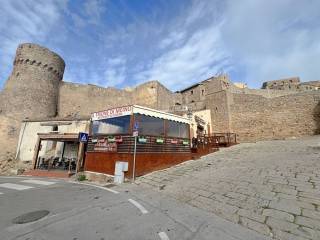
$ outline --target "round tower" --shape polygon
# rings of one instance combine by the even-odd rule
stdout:
[[[65,67],[65,62],[60,56],[48,49],[35,44],[26,43],[18,46],[13,65],[14,65],[13,70],[5,85],[3,93],[5,100],[3,109],[7,115],[11,115],[17,118],[23,119],[28,118],[49,118],[57,115],[57,105],[59,89],[59,83],[62,79]]]

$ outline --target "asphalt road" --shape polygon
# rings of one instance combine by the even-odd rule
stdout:
[[[93,239],[102,240],[118,240],[125,239],[133,240],[152,239],[167,240],[180,239],[240,240],[267,239],[266,237],[203,211],[175,201],[150,190],[143,189],[135,185],[127,184],[117,187],[108,188],[79,184],[61,180],[38,178],[16,178],[0,177],[0,239],[38,240],[42,239],[85,240]],[[36,215],[30,215],[29,213],[40,210],[46,210],[50,213],[37,221],[21,224],[13,223],[14,219],[22,215],[27,214],[23,219],[27,221]]]

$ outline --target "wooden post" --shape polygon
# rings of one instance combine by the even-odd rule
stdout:
[[[38,137],[35,147],[34,151],[35,151],[34,153],[32,165],[34,170],[36,167],[37,161],[40,148],[41,144],[41,139],[38,135]]]

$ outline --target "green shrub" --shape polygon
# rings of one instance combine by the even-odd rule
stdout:
[[[79,180],[77,181],[85,181],[86,180],[86,176],[84,175],[79,175],[77,179]]]

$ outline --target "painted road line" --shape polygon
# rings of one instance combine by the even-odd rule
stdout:
[[[141,204],[136,201],[132,199],[128,199],[128,201],[137,207],[142,213],[143,214],[149,213],[148,212]]]
[[[71,183],[73,183],[83,185],[94,187],[105,190],[111,192],[115,194],[118,194],[119,192],[115,190],[104,187],[91,184],[83,183],[76,182],[72,181]]]
[[[21,191],[19,190],[24,190],[34,188],[30,186],[20,185],[21,184],[6,183],[2,183],[4,184],[0,184],[0,188],[1,187],[9,189],[17,190]]]
[[[158,234],[161,239],[162,240],[169,240],[169,238],[165,232],[159,232]]]
[[[51,185],[56,183],[57,182],[52,182],[40,180],[29,179],[31,180],[24,180],[20,182],[27,183],[42,185],[47,185],[45,186]]]

